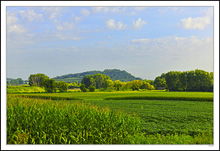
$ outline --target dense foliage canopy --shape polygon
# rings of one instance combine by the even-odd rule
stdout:
[[[44,74],[40,73],[36,74],[33,74],[29,76],[29,85],[32,86],[41,86],[41,82],[45,79],[49,79],[49,77]]]
[[[156,87],[160,87],[164,86],[167,87],[168,90],[173,91],[205,91],[209,92],[213,91],[213,72],[209,72],[211,73],[205,71],[196,69],[195,71],[191,70],[192,71],[182,71],[184,72],[176,71],[171,71],[165,74],[164,73],[160,76],[155,79],[154,84]]]

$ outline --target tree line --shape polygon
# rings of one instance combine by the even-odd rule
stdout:
[[[67,83],[62,81],[58,81],[58,82],[53,79],[49,79],[49,77],[44,74],[40,73],[36,74],[34,74],[30,75],[28,81],[29,81],[29,85],[32,86],[39,86],[44,88],[46,92],[51,93],[58,92],[56,91],[63,92],[67,92],[68,88],[68,84]]]
[[[81,87],[80,85],[81,90],[85,92],[88,91],[94,91],[94,87],[95,89],[114,90],[118,91],[121,90],[130,90],[130,89],[134,90],[145,89],[149,90],[153,90],[155,89],[153,85],[152,84],[153,81],[147,80],[135,80],[126,82],[122,82],[119,80],[117,80],[113,81],[110,77],[103,74],[97,73],[99,74],[91,75],[85,75],[81,82]]]
[[[197,69],[195,70],[179,72],[181,71],[169,71],[171,72],[160,74],[162,75],[155,78],[154,85],[157,87],[165,87],[170,91],[201,91],[212,92],[213,90],[213,72],[210,72],[210,73],[203,70],[199,70]]]
[[[68,88],[80,88],[84,92],[89,92],[87,91],[93,92],[97,89],[102,90],[114,90],[118,91],[125,90],[154,90],[158,88],[162,88],[171,91],[200,91],[213,92],[213,72],[208,72],[201,70],[196,69],[195,71],[182,71],[184,72],[176,71],[171,71],[166,73],[162,73],[161,76],[156,77],[155,80],[136,80],[125,82],[118,80],[113,81],[109,76],[99,73],[92,75],[85,75],[80,83],[73,82],[69,84],[63,81],[56,81],[41,73],[37,74],[30,75],[28,80],[30,86],[39,86],[44,88],[46,92],[50,92],[50,93],[59,91],[60,92],[67,92]]]

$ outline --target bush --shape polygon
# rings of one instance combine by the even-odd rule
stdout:
[[[43,88],[44,86],[45,91],[49,93],[57,92],[56,91],[56,83],[54,79],[44,79],[42,83],[41,84]]]
[[[62,92],[67,92],[68,88],[68,84],[66,82],[60,81],[55,83],[57,84],[56,85],[59,91]]]
[[[90,85],[88,89],[89,89],[89,92],[95,92],[95,86],[91,85]]]
[[[88,91],[85,86],[85,84],[81,84],[80,88],[82,92],[88,92]]]

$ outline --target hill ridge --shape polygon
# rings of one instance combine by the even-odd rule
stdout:
[[[133,76],[133,75],[124,70],[114,69],[106,69],[103,71],[96,70],[81,72],[82,73],[68,74],[60,76],[57,76],[52,79],[55,79],[57,81],[64,81],[69,83],[74,82],[81,82],[82,78],[86,75],[93,75],[99,73],[104,74],[110,76],[110,77],[113,81],[118,80],[123,81],[121,82],[125,82],[135,80],[141,80],[141,78]]]

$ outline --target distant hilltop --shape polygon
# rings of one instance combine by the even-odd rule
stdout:
[[[93,75],[99,73],[104,74],[110,76],[110,77],[113,81],[118,80],[119,80],[123,82],[131,81],[136,80],[141,80],[143,79],[134,76],[127,72],[123,70],[122,71],[118,69],[106,69],[103,71],[90,71],[79,73],[74,74],[70,74],[59,76],[52,78],[55,79],[57,81],[64,81],[68,83],[77,82],[81,82],[82,78],[86,75]]]

